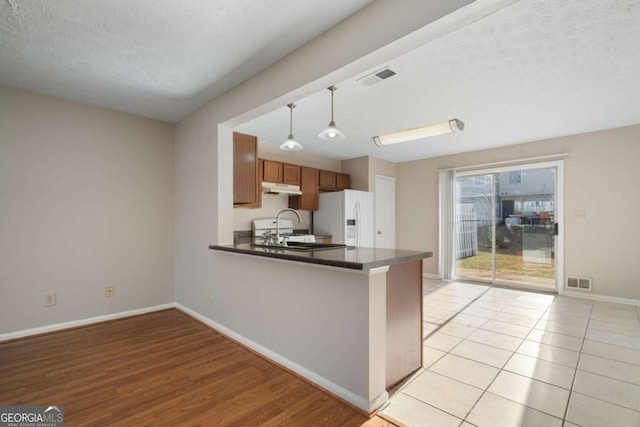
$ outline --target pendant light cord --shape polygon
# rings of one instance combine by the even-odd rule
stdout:
[[[339,140],[345,138],[344,134],[338,129],[334,121],[334,117],[335,107],[334,103],[335,101],[334,93],[338,88],[334,86],[330,86],[326,88],[331,92],[331,119],[329,123],[327,128],[318,135],[321,139],[326,140]]]
[[[293,103],[292,104],[288,104],[288,106],[290,109],[290,134],[288,135],[292,136],[292,124],[293,108],[297,107]]]
[[[335,87],[332,87],[331,90],[331,98],[332,96],[331,105],[331,122],[334,122],[334,95]]]

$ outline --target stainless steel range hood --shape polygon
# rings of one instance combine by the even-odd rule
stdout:
[[[299,186],[279,183],[262,182],[262,193],[277,194],[302,195],[302,193]]]

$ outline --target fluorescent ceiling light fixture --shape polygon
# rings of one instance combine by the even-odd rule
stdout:
[[[326,140],[339,140],[345,138],[344,134],[336,127],[333,116],[334,114],[334,93],[337,89],[334,85],[327,88],[331,93],[331,120],[327,128],[322,131],[319,135],[320,138]]]
[[[287,151],[300,151],[303,147],[294,137],[292,131],[293,109],[297,106],[292,103],[287,105],[290,110],[290,130],[289,135],[287,140],[280,145],[280,149]]]
[[[374,143],[379,146],[383,146],[403,142],[435,136],[453,132],[463,131],[464,127],[464,123],[458,119],[454,119],[436,124],[383,135],[373,137]]]

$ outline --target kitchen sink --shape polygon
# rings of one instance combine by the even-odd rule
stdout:
[[[306,251],[344,248],[348,245],[342,244],[321,243],[309,242],[287,242],[287,250],[301,250]]]
[[[347,245],[343,244],[318,243],[312,242],[287,242],[287,246],[272,245],[266,244],[252,244],[252,246],[286,250],[312,252],[313,251],[325,250],[338,249],[347,247]]]

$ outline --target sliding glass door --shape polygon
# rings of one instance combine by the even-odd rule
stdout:
[[[497,169],[474,172],[456,173],[454,191],[454,265],[456,278],[500,284],[551,289],[556,288],[557,179],[559,167],[552,165]]]
[[[456,277],[484,281],[492,281],[494,266],[494,248],[493,244],[495,200],[494,195],[494,174],[479,174],[478,175],[458,176],[455,181],[455,227]]]

